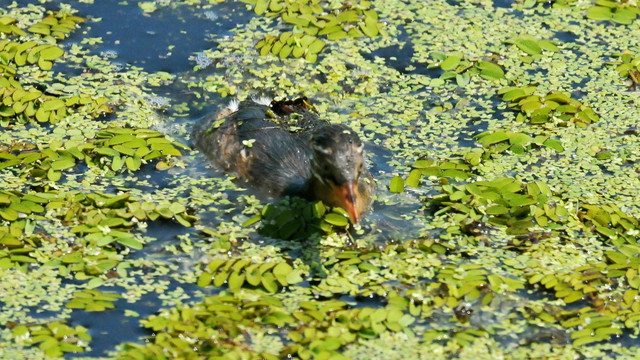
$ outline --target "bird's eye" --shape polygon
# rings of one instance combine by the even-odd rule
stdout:
[[[338,184],[338,181],[337,183],[336,179],[333,174],[327,173],[325,176],[326,180],[331,184]]]

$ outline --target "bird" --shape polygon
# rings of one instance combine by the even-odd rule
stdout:
[[[245,181],[258,190],[272,197],[297,196],[313,201],[319,200],[332,207],[342,207],[347,213],[352,224],[357,224],[371,205],[375,182],[365,162],[364,145],[357,133],[345,125],[328,123],[320,118],[315,108],[305,96],[291,100],[272,100],[268,98],[249,99],[241,102],[233,101],[224,109],[204,116],[193,132],[196,147],[219,167],[228,172],[235,173],[240,180]]]

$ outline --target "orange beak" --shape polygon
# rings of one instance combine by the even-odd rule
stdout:
[[[359,210],[357,206],[357,200],[359,196],[358,188],[358,184],[350,183],[346,183],[340,186],[336,186],[332,183],[335,197],[342,208],[348,212],[351,221],[354,225],[360,221],[360,214]]]

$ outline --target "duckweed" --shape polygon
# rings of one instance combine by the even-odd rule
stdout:
[[[257,15],[265,15],[269,17],[279,17],[283,22],[293,25],[295,30],[304,34],[299,33],[285,32],[278,37],[268,36],[258,42],[256,46],[263,56],[271,53],[281,58],[285,58],[291,55],[298,58],[304,55],[306,60],[312,63],[316,62],[318,53],[324,48],[325,42],[316,36],[325,36],[329,41],[334,41],[349,37],[357,38],[365,36],[374,37],[381,33],[385,33],[383,24],[378,21],[378,15],[371,2],[364,0],[354,3],[341,4],[311,0],[294,1],[288,0],[242,0],[254,6],[254,10]]]
[[[557,358],[634,357],[638,349],[632,341],[640,332],[638,219],[637,64],[637,5],[606,1],[434,1],[427,7],[417,2],[385,1],[338,3],[333,1],[245,1],[256,17],[212,36],[216,48],[196,51],[212,63],[181,74],[153,73],[118,62],[118,54],[99,53],[108,37],[76,33],[81,39],[73,42],[72,32],[93,26],[67,5],[49,13],[40,5],[12,5],[0,10],[0,173],[0,300],[3,304],[0,357],[59,357],[95,349],[114,358],[362,358]],[[379,184],[373,207],[360,226],[349,225],[344,211],[297,199],[274,200],[255,195],[240,182],[201,165],[205,157],[186,146],[193,123],[182,116],[223,105],[221,96],[241,100],[265,94],[294,98],[305,94],[328,122],[349,124],[365,141],[369,164]],[[94,324],[87,330],[75,320],[90,310],[96,317],[145,314],[138,324],[155,335],[144,339],[119,339],[117,349],[103,349],[100,337],[118,335]],[[138,7],[151,19],[181,8],[210,13],[236,4],[217,1],[144,1]],[[171,99],[151,93],[163,85],[173,90]]]

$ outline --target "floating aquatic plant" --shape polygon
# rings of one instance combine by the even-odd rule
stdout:
[[[66,276],[71,272],[80,280],[93,276],[100,275],[115,268],[123,258],[121,252],[126,251],[122,248],[142,249],[144,242],[140,235],[131,232],[139,221],[153,221],[160,218],[169,220],[173,219],[185,226],[191,226],[196,220],[183,205],[176,203],[156,203],[131,199],[128,193],[115,195],[103,194],[84,194],[76,192],[62,193],[51,192],[45,193],[22,194],[17,192],[3,192],[0,196],[0,216],[11,223],[10,227],[0,226],[0,265],[5,268],[43,261],[47,266],[58,267],[61,275]],[[70,227],[69,231],[77,237],[71,249],[65,241],[52,237],[34,236],[34,229],[38,222],[46,220],[40,214],[46,211]],[[38,258],[34,253],[42,244],[54,242],[61,250],[47,259]],[[21,221],[16,221],[20,216],[28,218]]]
[[[40,21],[32,25],[28,29],[28,31],[46,38],[50,37],[59,40],[65,39],[71,32],[77,28],[79,23],[86,21],[82,18],[62,11],[49,11],[47,16]]]
[[[41,123],[48,122],[54,125],[72,113],[79,111],[85,112],[95,117],[111,112],[111,108],[107,104],[108,99],[104,97],[95,98],[88,95],[80,94],[62,98],[56,96],[46,95],[42,92],[32,87],[25,89],[17,80],[9,78],[0,78],[0,86],[2,89],[0,95],[3,105],[0,106],[0,125],[5,126],[16,122],[25,123],[32,121],[36,121]]]
[[[12,328],[12,333],[14,338],[23,343],[31,345],[37,345],[47,357],[61,357],[66,353],[76,353],[85,351],[88,347],[88,342],[91,341],[91,337],[88,333],[88,329],[81,326],[71,327],[64,321],[55,321],[40,325],[18,325]]]
[[[479,163],[481,154],[474,152],[469,154],[463,159],[453,159],[449,161],[437,162],[433,160],[424,159],[420,159],[414,162],[412,169],[404,182],[401,176],[397,176],[391,179],[390,191],[394,193],[399,193],[404,191],[405,185],[409,187],[415,188],[419,187],[423,177],[449,178],[459,180],[464,180],[472,177],[471,166],[475,166]]]
[[[112,111],[106,104],[107,98],[103,97],[95,98],[85,94],[75,94],[65,97],[52,96],[21,82],[16,79],[17,68],[37,64],[41,70],[51,70],[54,61],[60,58],[65,52],[55,44],[58,39],[63,39],[84,19],[61,12],[52,12],[40,22],[30,26],[29,31],[44,37],[46,41],[23,40],[14,38],[26,36],[25,32],[13,25],[17,21],[10,17],[3,17],[0,21],[0,31],[8,35],[8,39],[0,40],[0,69],[3,75],[0,79],[0,125],[5,126],[15,122],[23,123],[32,121],[56,123],[75,111],[82,110],[94,116],[100,115]]]
[[[372,2],[364,0],[354,3],[334,3],[315,0],[242,0],[252,5],[256,14],[272,17],[278,17],[284,22],[294,26],[294,32],[285,32],[278,36],[268,36],[258,42],[256,48],[261,49],[261,55],[265,55],[270,52],[282,58],[292,55],[297,58],[304,56],[307,61],[314,63],[317,59],[317,54],[325,47],[325,42],[317,36],[326,36],[327,40],[334,41],[349,37],[357,38],[365,36],[374,37],[380,33],[384,33],[384,25],[378,21],[378,13],[372,7]]]
[[[484,151],[482,158],[486,160],[491,156],[495,154],[500,154],[507,151],[520,155],[530,151],[534,148],[544,146],[560,152],[564,151],[561,141],[556,139],[550,139],[550,137],[545,135],[540,135],[532,137],[522,132],[515,132],[504,130],[497,130],[482,133],[477,136],[478,142],[484,147]]]
[[[516,179],[498,178],[491,181],[477,181],[464,185],[442,185],[442,194],[435,196],[433,200],[440,208],[437,212],[451,212],[458,231],[461,231],[461,224],[476,221],[485,221],[495,226],[506,227],[508,233],[515,234],[521,234],[526,233],[538,222],[546,224],[552,208],[554,209],[553,216],[566,216],[569,212],[563,207],[549,207],[549,212],[545,206],[550,199],[552,194],[547,185],[541,182],[526,184],[519,183]],[[448,231],[455,231],[451,227]]]
[[[485,60],[466,60],[461,53],[456,53],[447,55],[439,52],[430,53],[432,58],[437,61],[440,67],[444,72],[439,78],[444,80],[455,79],[459,86],[466,86],[470,81],[472,76],[477,75],[486,80],[497,81],[504,78],[504,72],[501,67],[493,62]]]
[[[632,3],[625,1],[620,1],[598,0],[595,4],[588,9],[586,17],[593,20],[608,21],[620,24],[631,24],[640,14],[640,8]]]
[[[435,1],[428,8],[416,2],[386,2],[376,10],[392,37],[369,36],[339,42],[339,51],[321,52],[334,44],[326,35],[310,34],[293,24],[303,12],[295,12],[292,29],[281,21],[256,18],[217,38],[219,47],[206,51],[218,66],[207,68],[207,79],[191,77],[192,89],[205,88],[221,95],[251,96],[257,87],[288,94],[312,94],[331,122],[345,123],[362,133],[373,150],[374,167],[381,170],[381,182],[404,195],[390,196],[381,185],[369,230],[367,222],[349,242],[334,244],[335,231],[342,231],[347,218],[338,211],[313,209],[316,204],[264,205],[235,197],[244,193],[225,178],[212,178],[195,166],[170,172],[153,172],[152,166],[165,160],[169,165],[198,164],[198,156],[178,157],[175,153],[148,160],[152,165],[143,165],[149,140],[167,141],[183,156],[186,149],[159,132],[148,137],[143,129],[124,127],[158,122],[138,84],[166,85],[168,75],[119,68],[94,55],[81,44],[68,44],[26,29],[40,21],[41,6],[1,9],[12,16],[0,19],[0,37],[17,45],[34,40],[18,57],[0,63],[11,89],[0,119],[4,128],[0,157],[3,182],[17,188],[0,196],[0,268],[7,329],[19,329],[14,336],[6,330],[0,357],[43,356],[37,347],[24,349],[22,326],[40,322],[37,311],[52,311],[62,319],[72,311],[63,306],[113,305],[111,294],[77,289],[68,278],[93,288],[104,281],[135,302],[144,294],[153,294],[167,309],[143,322],[155,334],[147,343],[129,343],[121,348],[120,357],[391,358],[394,356],[512,358],[633,356],[638,348],[627,340],[639,334],[636,106],[607,62],[612,48],[627,49],[634,26],[613,26],[584,18],[590,5],[601,5],[576,1]],[[83,76],[68,78],[28,61],[29,52],[46,43],[67,53],[50,61],[83,67]],[[319,53],[327,54],[314,63],[287,60],[286,68],[277,56],[255,58],[248,51],[258,38],[274,39],[259,50],[307,57],[312,44],[296,47],[313,39],[326,43]],[[184,232],[166,242],[153,242],[155,226],[175,226]],[[46,297],[36,291],[23,299],[11,294],[38,283],[34,278],[43,275],[48,283]],[[620,75],[631,81],[635,54],[613,59]],[[113,85],[130,76],[132,96],[125,96]],[[447,55],[427,70],[421,64],[435,51]],[[392,213],[401,233],[389,235],[384,217]],[[60,341],[46,340],[49,354],[64,355]],[[498,99],[517,87],[526,95],[501,102]],[[498,68],[506,75],[496,81],[479,75]],[[200,275],[205,288],[182,291],[181,284],[194,284]],[[147,181],[141,170],[167,185],[161,190]],[[223,291],[189,305],[178,305],[205,293]],[[256,282],[261,267],[274,265],[262,274],[274,281]],[[421,220],[419,231],[410,231],[409,221]],[[546,38],[562,51],[544,50]],[[514,87],[498,96],[496,85]],[[198,99],[198,106],[210,105],[207,95]],[[439,71],[456,73],[444,82]],[[99,116],[107,110],[118,111],[112,118]],[[211,288],[216,279],[227,282],[221,288]],[[201,218],[195,232],[178,225],[194,225]],[[175,122],[178,137],[188,132]],[[207,266],[225,257],[213,272]],[[522,84],[539,84],[529,93]]]
[[[317,60],[317,54],[323,49],[326,44],[325,42],[311,35],[302,34],[300,33],[284,32],[279,37],[273,36],[267,36],[256,44],[256,48],[260,50],[260,54],[264,56],[270,52],[275,55],[279,56],[281,58],[285,58],[291,55],[297,58],[304,56],[307,61],[314,62]]]
[[[542,54],[544,52],[557,52],[560,50],[553,41],[545,40],[540,40],[532,36],[520,36],[520,37],[513,39],[507,41],[507,42],[515,45],[521,50],[529,55],[534,56]]]
[[[621,77],[630,79],[630,89],[637,89],[640,84],[640,56],[634,56],[630,51],[626,51],[621,54],[614,55],[622,61],[622,65],[618,62],[614,63],[616,66],[616,70]]]
[[[103,311],[107,309],[114,309],[114,302],[123,296],[115,293],[107,293],[92,289],[86,289],[81,291],[77,291],[69,302],[65,306],[71,309],[81,309],[85,311]]]
[[[186,357],[196,356],[196,348],[199,355],[205,354],[211,358],[237,356],[251,356],[269,359],[277,359],[290,353],[303,359],[316,358],[344,358],[338,351],[344,346],[362,339],[374,338],[385,332],[400,332],[414,321],[411,316],[398,309],[373,308],[367,307],[348,310],[346,302],[335,300],[302,301],[296,309],[288,308],[280,299],[258,292],[246,292],[248,298],[236,291],[205,298],[202,302],[176,309],[166,310],[143,321],[144,326],[152,329],[157,335],[145,346],[129,343],[124,348],[122,358],[151,356],[162,353]],[[256,353],[241,335],[246,331],[260,331],[259,327],[278,329],[286,338],[288,345],[273,346],[264,352]],[[199,339],[188,347],[185,339]]]
[[[534,125],[547,124],[554,124],[557,126],[563,126],[568,123],[572,123],[580,127],[585,127],[590,123],[598,121],[599,117],[589,106],[575,99],[571,98],[570,94],[557,91],[553,91],[543,95],[535,94],[536,86],[521,86],[519,87],[509,87],[498,90],[498,94],[502,94],[502,100],[509,102],[509,108],[519,112],[516,121],[526,121]]]
[[[236,289],[244,286],[251,287],[259,287],[270,293],[275,293],[282,288],[302,281],[299,271],[295,271],[288,263],[284,262],[276,263],[278,262],[253,263],[249,260],[245,259],[213,259],[207,266],[198,280],[198,286],[204,287],[213,283],[213,285],[219,287],[227,283],[230,289]]]
[[[81,144],[71,141],[64,144],[60,143],[52,147],[47,147],[37,150],[34,145],[21,143],[0,147],[0,169],[15,167],[28,169],[31,176],[56,181],[60,180],[63,171],[74,168],[79,161],[83,161],[90,167],[98,167],[114,173],[126,171],[132,172],[137,170],[145,163],[156,160],[156,168],[162,170],[175,166],[171,157],[178,157],[183,155],[177,148],[188,149],[186,146],[171,140],[161,133],[153,130],[143,129],[117,128],[107,128],[97,133],[94,140]]]

